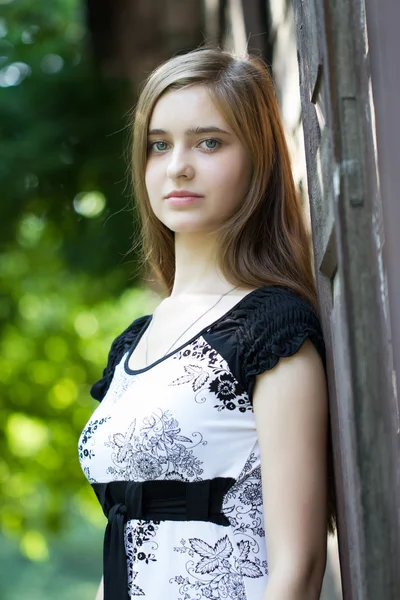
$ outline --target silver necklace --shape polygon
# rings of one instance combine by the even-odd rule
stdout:
[[[198,321],[206,314],[211,310],[221,301],[223,297],[227,295],[239,287],[238,285],[227,292],[221,295],[217,302],[208,309],[195,320],[175,341],[168,349],[164,356],[166,356],[171,349],[182,336]],[[155,309],[153,313],[153,317],[150,323],[147,333],[145,341],[145,363],[148,367],[148,339],[150,331],[154,321],[154,317],[157,309]]]

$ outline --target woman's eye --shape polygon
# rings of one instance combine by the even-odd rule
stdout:
[[[208,150],[213,150],[217,148],[220,144],[221,143],[217,140],[212,138],[205,140],[200,144],[206,144],[205,149]]]
[[[167,143],[162,141],[155,141],[157,142],[150,143],[150,148],[151,150],[155,150],[157,152],[162,152],[166,150],[167,148]]]

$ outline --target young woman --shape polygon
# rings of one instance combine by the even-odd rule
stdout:
[[[319,321],[310,247],[294,182],[273,85],[264,62],[254,56],[239,57],[218,49],[202,49],[172,58],[149,75],[135,110],[133,132],[133,176],[135,195],[141,217],[144,263],[165,289],[165,296],[153,313],[134,320],[112,345],[102,379],[93,385],[91,393],[100,402],[79,440],[81,465],[108,518],[104,544],[104,574],[97,597],[106,600],[126,600],[140,595],[150,600],[226,599],[231,600],[318,600],[326,563],[327,532],[334,532],[335,515],[330,464],[329,420],[324,339]]]

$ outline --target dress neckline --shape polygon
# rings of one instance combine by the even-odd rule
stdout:
[[[250,297],[254,295],[261,290],[278,286],[270,285],[266,285],[253,290],[244,296],[231,308],[217,319],[206,326],[189,340],[174,350],[147,366],[140,369],[131,369],[129,366],[129,361],[133,353],[151,322],[153,315],[146,315],[146,319],[143,325],[128,351],[127,355],[124,362],[124,368],[125,372],[131,375],[139,374],[147,371],[179,352],[187,346],[192,343],[204,333],[207,332],[229,316],[233,311],[237,309]]]

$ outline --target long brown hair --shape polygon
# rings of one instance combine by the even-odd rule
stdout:
[[[319,315],[315,280],[312,263],[312,244],[305,225],[300,197],[296,190],[274,85],[267,67],[261,58],[251,55],[239,56],[218,48],[201,48],[182,55],[176,56],[159,66],[145,81],[132,117],[132,177],[135,202],[139,212],[141,230],[136,245],[142,256],[141,262],[168,294],[172,291],[175,273],[174,233],[155,216],[150,204],[145,184],[148,128],[154,107],[161,95],[167,91],[200,84],[206,87],[218,109],[249,152],[252,160],[252,177],[250,187],[239,209],[218,228],[219,268],[230,284],[257,288],[266,285],[279,285],[291,288],[306,300]],[[329,501],[328,531],[333,534],[335,521],[335,505],[333,497]],[[333,480],[330,487],[333,494]]]

